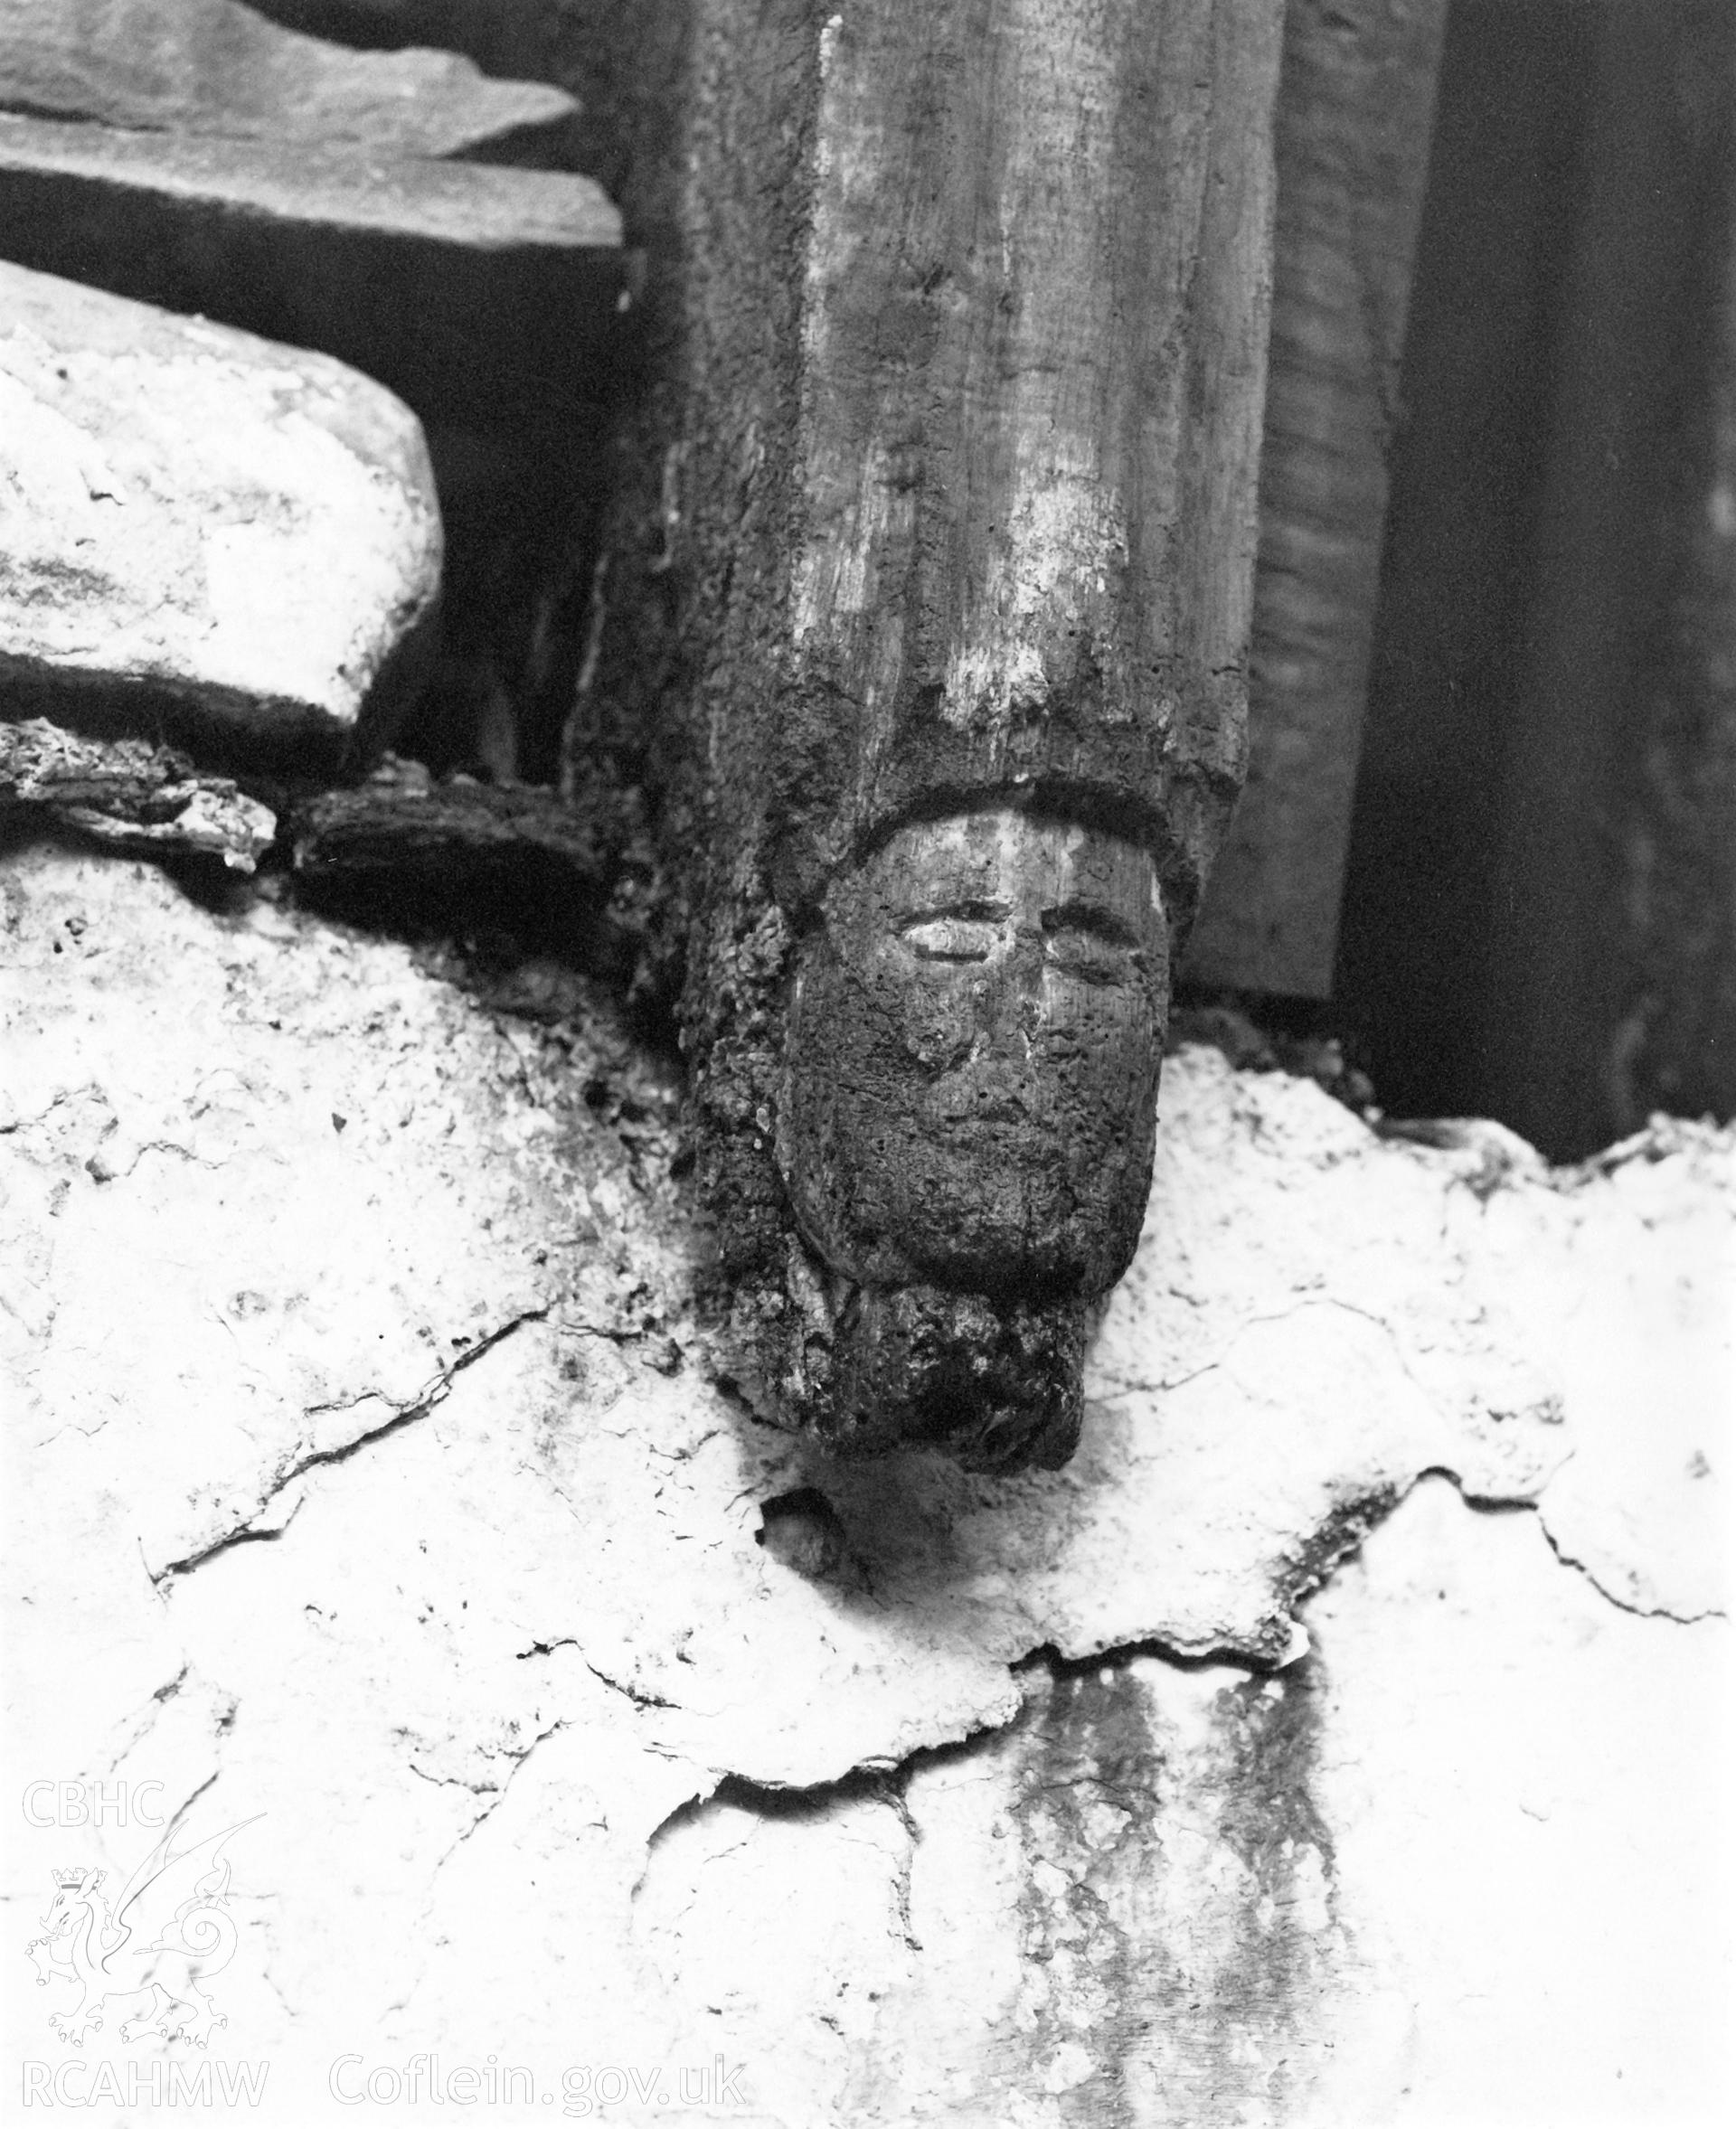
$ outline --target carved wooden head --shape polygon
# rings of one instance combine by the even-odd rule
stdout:
[[[675,617],[694,743],[687,756],[707,862],[694,907],[685,1023],[701,1192],[712,1216],[731,1374],[766,1418],[834,1450],[868,1454],[922,1444],[980,1470],[1063,1463],[1078,1436],[1088,1313],[1132,1258],[1146,1211],[1167,980],[1241,777],[1273,196],[1269,146],[1283,11],[1175,0],[1159,7],[875,5],[712,10],[704,97],[738,116],[693,128],[683,198],[703,240],[684,317],[689,429],[657,476],[682,467],[684,537],[703,563],[689,605],[644,601]]]
[[[1154,861],[1140,846],[1089,826],[1001,804],[901,825],[831,884],[820,924],[802,946],[792,991],[778,1160],[802,1234],[830,1269],[863,1284],[892,1288],[919,1280],[1000,1299],[1047,1303],[1095,1297],[1122,1275],[1136,1246],[1149,1184],[1167,983],[1166,927]]]

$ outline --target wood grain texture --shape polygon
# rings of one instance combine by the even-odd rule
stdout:
[[[618,875],[608,873],[581,819],[550,788],[514,783],[483,784],[463,776],[436,780],[420,764],[388,756],[367,779],[353,787],[288,797],[283,835],[302,900],[327,911],[377,924],[383,918],[415,938],[462,938],[492,958],[509,939],[524,953],[554,955],[562,966],[625,985],[632,975],[638,941],[637,910]]]
[[[1281,25],[1277,6],[959,0],[927,8],[694,0],[665,52],[676,112],[673,190],[646,203],[671,245],[676,299],[652,325],[660,372],[639,431],[592,689],[656,694],[674,745],[665,847],[693,873],[686,1013],[703,1173],[720,1228],[743,1372],[770,1416],[866,1446],[920,1437],[986,1465],[1064,1458],[1075,1430],[1082,1310],[1126,1251],[1099,1237],[1050,1279],[1026,1261],[944,1263],[962,1176],[927,1206],[940,1239],[920,1280],[880,1288],[822,1240],[778,1157],[791,980],[830,941],[848,960],[852,876],[918,824],[1012,811],[1144,854],[1160,892],[1165,940],[1184,935],[1242,770],[1258,450],[1269,287],[1270,123]],[[1061,1099],[1011,1131],[1005,1153],[1039,1197],[1066,1165],[1080,1105]],[[870,1149],[838,1128],[822,1157],[840,1167],[821,1196],[850,1196]],[[1151,1153],[1148,1097],[1113,1152],[1142,1196]]]
[[[1722,184],[1712,209],[1703,293],[1711,354],[1701,396],[1688,415],[1689,474],[1676,523],[1678,572],[1645,713],[1644,768],[1627,830],[1624,901],[1632,919],[1629,989],[1609,1053],[1621,1121],[1636,1127],[1659,1109],[1679,1116],[1736,1116],[1736,164],[1735,114],[1725,105]]]
[[[1399,375],[1446,13],[1445,0],[1289,0],[1278,105],[1277,244],[1254,624],[1249,777],[1182,974],[1196,983],[1319,999],[1330,995],[1352,806],[1372,652],[1386,504],[1388,448],[1400,415]]]
[[[800,185],[802,278],[785,291],[796,333],[748,368],[720,335],[712,407],[726,433],[707,453],[746,471],[763,449],[766,477],[749,479],[745,528],[775,608],[732,600],[716,664],[725,686],[760,664],[779,696],[756,715],[718,706],[710,721],[731,797],[716,815],[721,834],[764,832],[778,902],[797,907],[874,827],[934,804],[1040,782],[1077,788],[1158,845],[1177,910],[1191,914],[1209,844],[1239,778],[1267,261],[1259,92],[1237,81],[1233,60],[1259,11],[980,0],[923,12],[859,6],[823,24],[801,9],[815,139]],[[769,619],[779,637],[774,667],[755,639]]]
[[[314,879],[351,878],[456,877],[521,871],[538,857],[548,861],[570,892],[578,884],[597,897],[606,891],[592,851],[556,795],[545,787],[513,784],[486,785],[463,777],[438,783],[416,766],[389,759],[368,780],[348,788],[326,791],[297,805],[293,814],[295,869]]]
[[[1546,454],[1536,499],[1523,657],[1490,841],[1495,909],[1476,1032],[1488,1069],[1492,1111],[1559,1157],[1579,1155],[1643,1126],[1654,1108],[1729,1116],[1736,1103],[1736,490],[1732,488],[1731,193],[1736,182],[1736,23],[1718,0],[1684,0],[1652,23],[1617,3],[1597,8],[1575,227],[1561,288]]]

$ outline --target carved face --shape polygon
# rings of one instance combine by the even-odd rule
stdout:
[[[1055,1298],[1102,1292],[1123,1272],[1137,1240],[1149,1184],[1167,983],[1166,930],[1152,856],[1133,843],[1075,824],[1000,806],[906,826],[828,891],[822,926],[806,944],[796,977],[778,1142],[779,1163],[804,1233],[833,1267],[869,1285],[899,1285],[918,1278],[991,1295]]]

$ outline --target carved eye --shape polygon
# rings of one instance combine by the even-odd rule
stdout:
[[[1145,958],[1120,921],[1109,914],[1089,909],[1073,908],[1044,913],[1045,959],[1066,974],[1091,984],[1122,984],[1133,979],[1146,966]]]
[[[927,916],[911,920],[900,928],[902,941],[920,959],[978,964],[987,960],[1000,940],[1002,918],[994,913],[974,910]]]

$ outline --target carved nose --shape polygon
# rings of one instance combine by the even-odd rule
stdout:
[[[1043,936],[1038,929],[1016,934],[1002,974],[997,1026],[1005,1041],[1018,1041],[1022,1055],[1042,1027],[1049,1009],[1043,993]]]
[[[981,974],[976,986],[975,1039],[966,1073],[970,1090],[959,1108],[990,1121],[1033,1114],[1036,1089],[1031,1080],[1035,1063],[1034,1048],[1045,1017],[1041,937],[1032,941],[1017,938],[1009,952]]]
[[[1043,941],[1040,931],[1015,934],[997,966],[984,975],[986,990],[983,1001],[982,1028],[994,1050],[1024,1059],[1044,1018],[1043,966]]]

